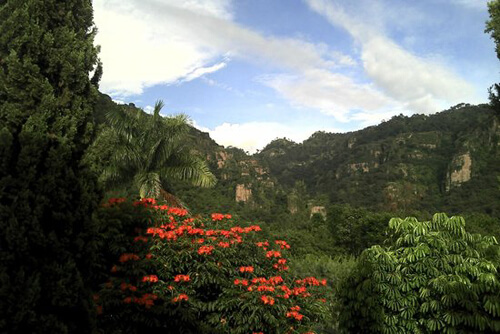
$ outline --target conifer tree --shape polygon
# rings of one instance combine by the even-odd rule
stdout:
[[[96,179],[82,163],[82,156],[91,139],[92,133],[91,115],[97,91],[89,75],[98,63],[97,50],[93,43],[95,33],[91,0],[0,0],[0,315],[0,333],[90,333],[93,329],[94,309],[88,289],[92,256],[93,223],[92,214],[97,204]]]
[[[500,0],[493,0],[488,2],[488,8],[490,19],[486,23],[486,27],[485,32],[490,34],[495,43],[495,49],[497,57],[500,61]],[[490,102],[493,107],[500,113],[500,84],[496,83],[489,88],[489,92]]]

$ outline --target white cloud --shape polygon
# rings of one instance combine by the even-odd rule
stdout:
[[[318,13],[326,17],[332,24],[340,26],[347,30],[361,46],[361,57],[365,72],[373,81],[375,85],[381,89],[391,98],[401,103],[404,107],[416,112],[430,113],[441,110],[445,107],[464,101],[473,99],[474,91],[472,86],[444,65],[431,59],[428,59],[414,55],[380,33],[371,26],[366,25],[363,20],[350,13],[346,13],[343,8],[332,1],[320,0],[307,0],[308,5]]]
[[[396,107],[395,103],[376,90],[371,85],[365,84],[357,84],[350,78],[344,75],[334,73],[324,70],[312,70],[303,72],[299,75],[270,75],[261,77],[259,80],[263,83],[275,89],[293,104],[297,106],[317,109],[325,114],[334,116],[338,121],[345,122],[350,121],[349,114],[352,109],[364,109],[370,111],[378,110],[389,107]]]
[[[113,101],[114,102],[118,104],[128,104],[128,103],[122,100],[118,99],[112,99]]]
[[[298,127],[288,126],[281,123],[267,122],[251,122],[238,124],[224,123],[216,127],[212,130],[205,128],[201,131],[209,132],[210,136],[219,144],[226,146],[232,146],[241,148],[250,153],[254,153],[263,148],[274,139],[286,137],[296,142],[301,142],[310,137],[315,131],[322,130],[332,132],[339,132],[332,128],[326,129],[321,129],[309,127]]]
[[[280,38],[265,36],[230,21],[230,0],[189,1],[171,0],[144,0],[140,2],[129,0],[94,0],[96,25],[100,28],[95,42],[102,45],[101,56],[105,69],[100,87],[106,92],[123,97],[136,94],[141,94],[144,88],[158,84],[188,81],[223,68],[227,61],[214,64],[218,58],[237,57],[248,61],[271,65],[287,71],[298,72],[318,68],[332,68],[340,66],[351,66],[356,63],[352,58],[338,51],[331,50],[324,44],[315,44],[292,38]]]
[[[185,77],[181,80],[184,82],[190,81],[207,74],[215,72],[225,67],[227,63],[223,62],[221,62],[212,66],[206,67],[199,67],[195,69],[191,72],[185,75]]]
[[[145,88],[162,83],[171,84],[184,82],[200,78],[206,83],[235,93],[242,94],[226,84],[215,81],[208,75],[226,67],[234,57],[262,65],[278,73],[259,76],[258,82],[272,88],[293,106],[318,110],[343,122],[356,120],[369,124],[380,118],[390,118],[390,109],[393,114],[406,110],[421,112],[434,112],[457,103],[471,100],[472,87],[440,62],[412,54],[382,34],[385,25],[377,22],[376,18],[365,19],[372,7],[366,7],[364,13],[351,12],[355,5],[336,6],[334,2],[322,0],[305,0],[311,8],[327,18],[330,22],[347,30],[361,47],[361,57],[357,59],[321,43],[313,43],[295,38],[267,36],[233,22],[231,0],[94,0],[95,20],[100,32],[97,37],[97,43],[102,45],[101,57],[104,64],[104,73],[100,88],[117,98],[123,99],[131,95],[141,94]],[[338,73],[344,69],[355,68],[360,62],[371,83],[362,83],[355,79],[353,74]],[[238,126],[248,129],[250,123],[219,128],[218,133],[227,133]]]
[[[162,83],[171,83],[184,78],[194,79],[196,74],[202,74],[222,68],[223,66],[209,68],[204,67],[219,55],[206,49],[201,48],[187,39],[178,36],[175,32],[183,28],[167,19],[163,21],[153,13],[144,12],[138,8],[139,2],[130,0],[119,1],[113,0],[94,0],[94,9],[95,21],[99,31],[95,42],[101,46],[100,56],[104,66],[104,72],[100,86],[103,91],[112,95],[124,98],[128,96],[141,94],[146,87]],[[213,15],[229,16],[223,10],[225,1],[165,1],[165,3],[180,3],[192,10],[204,11],[205,15]]]

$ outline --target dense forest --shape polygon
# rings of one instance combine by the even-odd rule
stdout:
[[[163,101],[158,101],[150,114],[131,104],[119,104],[98,90],[103,69],[95,42],[92,1],[29,1],[13,0],[0,3],[0,333],[9,333],[387,333],[500,333],[500,123],[499,84],[490,87],[490,103],[480,105],[460,104],[433,115],[396,116],[375,126],[348,133],[316,132],[301,144],[279,137],[252,156],[240,148],[222,146],[192,126],[185,115],[162,117]],[[500,60],[500,0],[490,1],[486,32],[494,39]]]

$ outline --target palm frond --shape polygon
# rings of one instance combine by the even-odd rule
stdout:
[[[106,119],[108,123],[112,128],[118,135],[123,136],[129,140],[134,136],[134,129],[136,125],[134,119],[125,113],[124,109],[110,109],[106,114]]]
[[[217,181],[216,177],[212,173],[206,163],[198,157],[190,155],[191,156],[183,156],[179,162],[178,160],[176,165],[169,165],[161,170],[161,175],[168,179],[169,178],[191,182],[194,186],[211,187],[215,185]]]

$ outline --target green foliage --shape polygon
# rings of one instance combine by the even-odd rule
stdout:
[[[103,168],[101,180],[108,190],[132,186],[136,189],[141,197],[159,197],[168,186],[169,179],[186,180],[197,186],[207,187],[215,185],[216,180],[205,162],[186,147],[184,142],[189,130],[188,119],[183,115],[165,118],[160,115],[163,104],[160,100],[156,104],[152,115],[147,115],[140,110],[132,110],[128,113],[126,109],[109,110],[107,114],[111,129],[103,129],[100,137],[94,146],[96,154],[108,155],[112,151],[110,163]]]
[[[290,265],[290,269],[295,275],[304,277],[305,276],[325,277],[329,283],[327,293],[327,298],[330,316],[323,322],[314,328],[317,333],[339,333],[339,328],[338,317],[341,310],[341,305],[339,300],[337,291],[341,290],[341,285],[351,274],[357,263],[356,259],[351,256],[341,256],[333,257],[325,255],[319,255],[307,254],[306,256],[298,258],[293,258]]]
[[[368,332],[373,333],[463,333],[496,332],[500,331],[500,285],[498,273],[498,258],[499,250],[496,239],[466,232],[464,219],[460,217],[449,218],[444,214],[435,214],[432,220],[420,222],[413,218],[400,219],[395,217],[389,223],[391,245],[387,247],[373,246],[362,253],[352,275],[347,279],[340,290],[342,303],[341,326],[348,333]]]
[[[500,61],[500,0],[493,0],[488,2],[488,8],[490,19],[486,23],[486,27],[485,32],[490,34],[495,43],[497,56]]]
[[[329,208],[327,215],[327,224],[332,237],[332,242],[344,252],[351,255],[357,256],[365,249],[373,245],[381,243],[385,239],[387,222],[391,219],[391,214],[387,213],[374,213],[364,209],[357,208],[357,209],[346,206],[336,205]]]
[[[0,333],[90,333],[93,328],[94,311],[89,290],[92,264],[97,255],[94,240],[97,226],[92,217],[97,204],[96,179],[82,162],[82,157],[93,135],[91,119],[96,90],[89,77],[97,61],[97,49],[92,45],[95,33],[91,1],[55,1],[14,0],[0,2],[0,245]]]
[[[488,1],[488,8],[490,19],[486,23],[486,27],[485,32],[490,34],[495,43],[495,50],[498,58],[500,61],[500,1],[498,0]],[[497,115],[500,114],[500,84],[495,84],[489,88],[489,93],[490,103],[495,110],[497,111]]]

